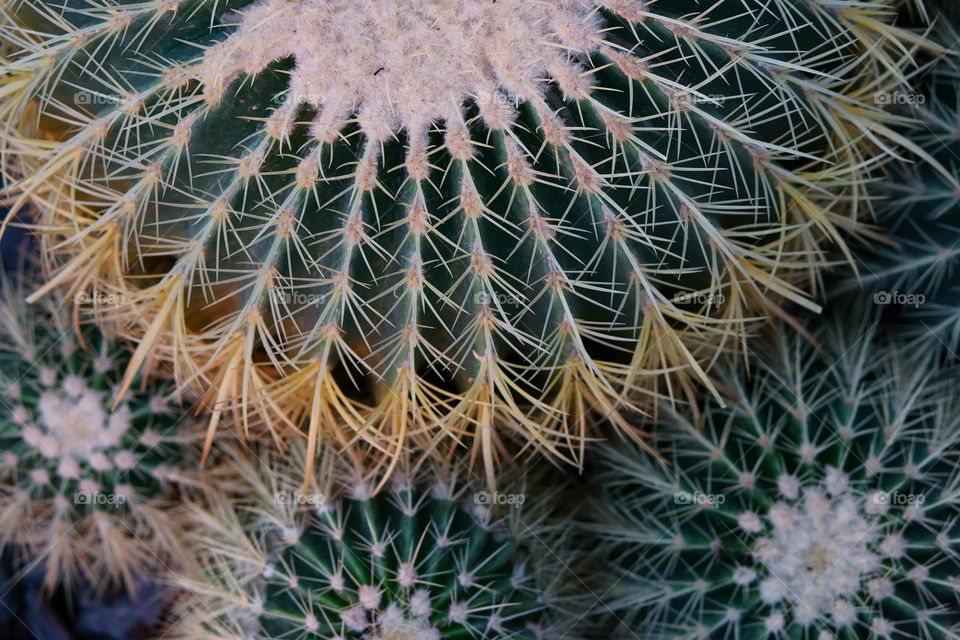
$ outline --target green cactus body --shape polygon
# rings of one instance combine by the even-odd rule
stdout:
[[[250,492],[237,502],[216,495],[198,515],[204,523],[202,543],[195,548],[205,567],[202,575],[186,582],[187,589],[197,594],[197,600],[184,602],[189,613],[170,632],[178,640],[309,637],[343,640],[432,640],[493,638],[534,640],[559,637],[558,618],[542,581],[555,555],[536,558],[507,518],[499,519],[452,483],[438,483],[424,490],[399,481],[375,496],[363,482],[355,484],[350,497],[286,490],[268,472],[255,507],[249,504]],[[525,532],[542,530],[526,520]]]
[[[550,453],[579,450],[594,409],[611,416],[619,406],[692,391],[719,349],[737,345],[748,324],[775,310],[784,297],[815,308],[807,296],[823,262],[822,246],[856,223],[866,174],[877,161],[872,141],[886,135],[886,116],[870,98],[898,86],[906,51],[923,40],[891,26],[894,0],[836,4],[822,0],[586,0],[470,2],[429,0],[329,2],[318,0],[92,2],[27,0],[7,5],[0,31],[13,44],[1,106],[16,203],[38,202],[51,251],[65,264],[55,283],[91,277],[123,302],[102,312],[127,316],[144,339],[130,371],[150,353],[175,362],[179,379],[201,387],[219,417],[226,406],[259,407],[272,425],[310,421],[311,440],[365,440],[390,457],[410,441],[436,450],[438,435],[473,436],[478,457],[491,469],[504,433]]]
[[[678,416],[666,420],[661,433],[669,443],[661,462],[641,451],[604,448],[598,482],[604,489],[602,515],[589,528],[610,561],[596,571],[605,602],[623,623],[622,637],[634,637],[628,630],[644,629],[648,638],[737,638],[854,639],[955,638],[960,630],[960,564],[956,552],[960,536],[960,430],[955,395],[957,370],[942,370],[908,356],[902,347],[881,344],[870,331],[856,326],[845,333],[819,332],[823,353],[819,353],[802,336],[782,336],[749,380],[733,372],[728,379],[736,398],[725,411],[709,402],[701,426]]]
[[[912,157],[909,162],[895,164],[880,193],[884,201],[878,212],[878,223],[887,229],[893,245],[878,244],[872,252],[867,252],[857,281],[880,305],[898,305],[912,335],[930,347],[956,349],[960,344],[960,159],[960,68],[955,61],[948,59],[939,63],[930,73],[926,91],[909,95],[914,102],[912,115],[919,121],[902,132],[926,153],[926,157]]]
[[[124,370],[126,356],[93,329],[83,332],[84,348],[78,345],[68,318],[54,308],[32,309],[28,316],[19,289],[5,281],[0,311],[0,387],[5,392],[0,421],[0,540],[18,546],[20,556],[45,563],[48,585],[80,577],[96,586],[130,584],[136,569],[175,562],[177,524],[174,514],[166,510],[174,488],[189,478],[182,468],[186,449],[174,434],[178,419],[164,385],[157,384],[134,393],[114,409],[109,399]]]

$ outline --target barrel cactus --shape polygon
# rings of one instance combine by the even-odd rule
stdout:
[[[179,379],[206,392],[215,428],[226,415],[307,429],[311,442],[367,443],[379,459],[396,459],[405,446],[467,441],[489,471],[508,448],[502,440],[577,460],[594,409],[614,418],[618,407],[642,408],[652,399],[694,394],[719,350],[736,347],[753,321],[781,311],[784,298],[810,307],[825,247],[859,218],[866,175],[885,157],[888,118],[872,97],[899,87],[911,53],[924,39],[894,26],[897,1],[755,0],[586,0],[470,2],[463,0],[222,0],[22,0],[4,5],[0,34],[13,45],[0,98],[0,117],[14,205],[38,204],[48,254],[61,266],[51,283],[94,283],[120,302],[99,308],[112,318],[125,318],[141,342],[129,374],[150,354],[172,361]]]
[[[559,568],[560,545],[543,546],[558,539],[522,507],[524,494],[511,494],[503,501],[493,501],[486,492],[470,493],[469,485],[444,480],[427,486],[395,478],[387,488],[374,496],[372,485],[356,480],[319,490],[312,484],[304,489],[299,467],[289,462],[305,455],[298,447],[283,463],[266,454],[253,463],[233,462],[251,490],[233,497],[216,491],[197,512],[193,551],[201,560],[201,571],[184,579],[184,587],[195,596],[182,602],[185,612],[167,635],[178,640],[254,639],[308,637],[353,640],[436,640],[478,638],[530,640],[564,637],[559,631],[563,618],[551,603],[553,565]],[[501,502],[499,517],[493,515],[494,502]]]
[[[903,129],[904,135],[915,142],[927,155],[923,157],[913,156],[890,166],[890,176],[877,188],[883,203],[878,212],[878,222],[890,237],[863,254],[864,262],[858,278],[851,278],[841,293],[860,285],[879,305],[897,307],[906,331],[928,348],[955,350],[960,344],[960,159],[960,66],[954,58],[947,58],[935,66],[923,79],[921,92],[905,94],[908,109],[918,122]]]
[[[47,587],[79,580],[100,588],[131,587],[139,570],[172,566],[180,559],[179,521],[175,511],[169,509],[173,492],[190,484],[192,463],[184,461],[190,448],[176,432],[182,413],[176,410],[168,385],[157,383],[137,390],[114,408],[110,398],[121,378],[128,354],[89,328],[77,337],[70,315],[51,305],[27,310],[21,287],[4,280],[0,297],[0,389],[3,393],[0,425],[0,545],[24,561],[44,566]]]
[[[600,485],[607,487],[602,516],[591,525],[592,535],[605,539],[599,576],[602,599],[624,624],[622,638],[635,637],[627,630],[645,629],[649,638],[789,638],[819,640],[838,638],[957,638],[960,630],[960,422],[955,391],[959,372],[930,366],[929,360],[911,359],[902,345],[888,345],[854,328],[845,332],[820,332],[822,353],[799,336],[781,337],[751,378],[732,372],[729,379],[735,399],[726,411],[708,400],[702,426],[677,415],[665,421],[663,435],[671,439],[662,461],[634,448],[604,448]]]

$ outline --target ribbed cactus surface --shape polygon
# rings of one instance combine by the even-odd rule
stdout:
[[[955,350],[960,344],[960,68],[955,59],[945,58],[919,81],[917,91],[904,95],[908,114],[917,121],[902,128],[903,135],[922,150],[923,156],[907,153],[904,162],[890,165],[890,174],[877,190],[884,204],[879,208],[878,221],[888,238],[863,254],[863,264],[856,282],[850,282],[847,289],[858,283],[877,305],[898,307],[906,330],[927,348]]]
[[[171,402],[168,385],[156,384],[133,392],[120,406],[111,407],[111,396],[122,375],[128,355],[90,328],[78,336],[70,315],[50,304],[27,311],[22,288],[3,280],[0,301],[0,387],[3,393],[0,429],[0,539],[18,558],[42,564],[49,584],[81,578],[96,586],[125,584],[129,586],[139,568],[176,565],[178,523],[174,512],[169,509],[175,488],[189,481],[187,450],[176,431],[182,417]]]
[[[201,559],[201,570],[184,584],[196,597],[184,601],[185,616],[170,631],[177,640],[310,637],[344,640],[448,640],[475,638],[545,640],[564,636],[560,629],[562,617],[551,604],[550,583],[551,567],[560,568],[563,548],[538,549],[551,539],[534,519],[520,520],[522,526],[512,526],[519,507],[512,505],[508,515],[495,516],[486,500],[454,482],[439,482],[426,486],[397,481],[375,496],[364,482],[352,483],[345,496],[343,486],[322,494],[303,490],[299,473],[286,463],[276,467],[269,460],[244,474],[251,491],[238,499],[216,493],[197,514],[195,554]]]
[[[468,436],[490,470],[504,434],[546,451],[583,442],[591,409],[610,415],[619,405],[690,392],[720,348],[736,345],[748,326],[788,299],[813,307],[807,295],[823,259],[821,248],[859,215],[865,174],[880,160],[873,144],[886,136],[885,118],[872,95],[896,88],[917,37],[893,27],[894,0],[837,3],[824,0],[585,0],[470,2],[463,0],[227,0],[65,1],[26,0],[4,5],[0,33],[12,46],[0,106],[16,204],[37,203],[50,250],[65,265],[54,283],[95,281],[118,301],[99,311],[128,319],[142,340],[131,371],[150,353],[174,362],[179,379],[202,388],[219,419],[227,406],[260,407],[272,424],[308,424],[311,440],[367,441],[389,457],[410,441],[435,449],[437,435]]]
[[[604,448],[600,476],[602,513],[589,529],[591,546],[604,539],[595,572],[606,608],[595,608],[604,620],[623,623],[616,638],[630,638],[641,628],[645,638],[752,638],[853,639],[955,638],[960,631],[960,563],[956,551],[960,536],[960,431],[955,392],[959,372],[935,367],[900,345],[886,344],[870,331],[853,325],[842,331],[819,331],[820,353],[801,336],[782,335],[750,378],[733,372],[728,379],[735,398],[726,410],[709,401],[700,425],[678,415],[664,421],[662,433],[669,443],[661,461],[635,448]]]

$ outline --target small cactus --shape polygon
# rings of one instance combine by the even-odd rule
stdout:
[[[300,472],[287,462],[279,464],[268,456],[241,472],[252,489],[237,500],[216,493],[196,514],[198,542],[192,549],[202,560],[203,574],[185,579],[184,586],[196,595],[183,603],[186,613],[168,635],[177,640],[259,639],[296,637],[338,640],[440,640],[492,638],[533,640],[566,637],[559,633],[560,617],[550,603],[549,571],[563,549],[543,547],[534,555],[531,544],[545,545],[552,538],[524,512],[521,526],[513,526],[514,517],[494,518],[485,493],[471,494],[466,485],[445,481],[419,487],[395,477],[388,488],[373,496],[370,485],[357,480],[344,496],[344,488],[312,493],[302,488]]]
[[[878,224],[885,229],[889,237],[863,253],[859,277],[850,279],[841,292],[860,286],[879,306],[895,305],[900,312],[898,320],[904,322],[908,333],[927,348],[956,350],[960,345],[960,66],[954,58],[939,61],[928,74],[923,91],[910,94],[912,115],[918,122],[902,127],[902,134],[918,147],[918,154],[908,154],[908,161],[890,165],[890,176],[877,188],[883,203],[878,209]]]
[[[249,424],[252,414],[272,427],[304,424],[312,441],[367,442],[376,455],[395,461],[410,441],[426,450],[468,437],[491,477],[505,437],[577,462],[595,410],[629,428],[616,409],[644,406],[657,397],[694,394],[719,350],[736,348],[751,321],[776,313],[785,298],[815,309],[811,297],[828,246],[862,214],[865,179],[882,160],[888,117],[871,98],[901,86],[903,68],[924,39],[892,25],[897,0],[553,0],[448,1],[420,0],[144,0],[21,0],[0,6],[0,36],[12,43],[0,105],[14,204],[37,203],[48,249],[63,265],[53,284],[94,280],[122,302],[99,311],[129,320],[142,342],[131,363],[130,377],[149,354],[174,362],[179,381],[202,389],[216,425],[229,407]]]
[[[644,629],[646,638],[784,638],[826,640],[837,638],[948,639],[960,635],[960,420],[956,392],[959,371],[940,369],[910,355],[901,345],[882,344],[873,331],[854,326],[843,332],[820,331],[821,352],[800,336],[784,333],[750,376],[731,371],[727,379],[735,396],[726,410],[708,400],[701,425],[677,414],[663,422],[661,434],[668,443],[661,460],[635,448],[603,448],[597,482],[603,488],[602,513],[588,528],[592,545],[599,536],[603,560],[597,592],[622,625],[622,638],[635,637],[626,630]]]
[[[0,413],[0,542],[23,559],[43,564],[48,588],[78,579],[99,587],[132,585],[138,570],[172,564],[179,548],[177,517],[168,509],[174,488],[186,484],[190,475],[183,470],[186,448],[175,434],[180,415],[171,404],[168,386],[158,383],[132,393],[119,406],[111,407],[110,398],[122,374],[128,355],[90,327],[78,337],[69,317],[50,303],[27,310],[20,287],[5,279],[0,294],[0,389],[4,393]]]

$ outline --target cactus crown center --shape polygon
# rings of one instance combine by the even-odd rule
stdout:
[[[831,498],[816,490],[807,491],[799,504],[777,503],[768,515],[772,528],[769,537],[759,539],[754,546],[754,553],[766,566],[770,574],[761,584],[761,592],[765,599],[773,601],[783,599],[809,609],[811,613],[824,614],[841,598],[851,596],[859,590],[862,575],[876,567],[879,561],[867,547],[876,535],[872,523],[865,518],[853,498],[848,495]]]
[[[475,2],[471,0],[353,0],[334,2],[327,0],[260,0],[227,18],[237,26],[228,38],[207,51],[201,74],[207,100],[216,104],[232,80],[243,73],[256,74],[272,62],[292,57],[296,61],[286,102],[291,110],[304,103],[314,106],[329,132],[355,116],[366,134],[380,140],[401,129],[420,136],[432,122],[458,117],[465,102],[477,101],[488,125],[493,125],[512,100],[539,100],[547,79],[575,81],[583,71],[570,57],[591,51],[599,45],[601,37],[592,2],[577,0]]]
[[[819,617],[829,617],[837,627],[849,624],[853,609],[850,604],[862,589],[864,580],[875,577],[880,569],[882,556],[896,556],[901,546],[896,535],[884,537],[881,517],[889,508],[881,493],[864,494],[851,488],[847,474],[829,467],[828,474],[821,486],[801,490],[792,483],[782,483],[789,488],[783,500],[772,506],[766,516],[768,525],[766,535],[756,538],[752,546],[752,554],[767,574],[759,585],[762,600],[768,604],[783,602],[791,606],[794,619],[803,624],[809,624]],[[869,581],[870,592],[883,588],[882,579]]]
[[[111,466],[104,454],[108,450],[120,445],[131,424],[131,417],[128,407],[122,406],[117,412],[109,414],[105,411],[103,394],[89,387],[86,381],[80,376],[68,375],[57,385],[52,385],[41,393],[38,404],[38,427],[28,424],[24,429],[24,440],[36,449],[45,457],[91,464],[95,468],[105,468]],[[62,465],[62,475],[73,476],[73,464]]]

